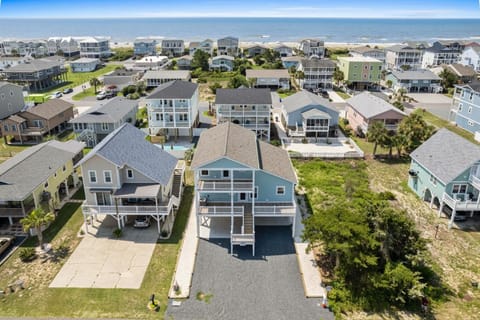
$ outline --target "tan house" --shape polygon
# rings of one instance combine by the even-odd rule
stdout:
[[[12,137],[9,143],[32,144],[36,144],[42,142],[44,136],[50,134],[57,134],[63,132],[68,126],[68,121],[74,117],[72,104],[60,99],[54,99],[20,112],[0,121],[0,125],[4,139],[8,136]]]
[[[400,110],[384,100],[368,92],[364,92],[347,100],[346,112],[346,116],[345,116],[353,130],[360,135],[364,135],[368,132],[368,128],[375,122],[379,121],[384,123],[386,129],[390,131],[396,131],[400,122],[401,122],[403,118],[407,116],[404,112]]]

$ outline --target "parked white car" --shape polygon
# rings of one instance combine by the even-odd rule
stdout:
[[[149,227],[151,222],[150,221],[150,216],[140,216],[136,218],[133,226],[136,228],[147,228]]]

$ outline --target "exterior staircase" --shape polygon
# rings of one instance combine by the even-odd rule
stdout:
[[[253,234],[253,216],[251,212],[245,212],[244,215],[244,222],[243,226],[244,228],[243,233],[246,234]]]
[[[231,253],[233,256],[233,246],[236,245],[244,246],[248,245],[252,246],[252,251],[253,257],[255,254],[255,241],[254,222],[254,218],[252,213],[252,209],[251,205],[244,205],[243,225],[240,233],[234,233],[232,228],[231,239]]]
[[[172,189],[172,194],[178,198],[179,199],[181,198],[182,190],[183,179],[182,178],[183,172],[179,173],[175,173],[174,175]]]

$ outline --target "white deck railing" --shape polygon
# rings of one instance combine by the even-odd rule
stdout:
[[[115,214],[124,215],[169,215],[174,206],[179,206],[179,199],[174,196],[172,196],[169,201],[168,205],[164,206],[129,206],[117,205],[119,206],[111,205],[91,205],[85,204],[86,202],[82,205],[82,210],[84,214],[89,215],[96,214],[117,215]]]
[[[480,210],[480,204],[478,201],[464,200],[456,198],[454,198],[445,193],[444,193],[442,198],[443,202],[444,202],[453,209],[460,210]]]
[[[242,245],[247,244],[251,244],[255,243],[255,235],[254,233],[252,234],[231,234],[231,240],[232,244],[238,244]]]
[[[256,205],[254,209],[254,215],[257,216],[293,216],[296,214],[296,210],[295,206],[275,206],[277,205],[270,206]]]
[[[477,176],[473,174],[470,174],[469,179],[469,181],[475,188],[480,189],[480,177]]]
[[[241,206],[233,206],[235,207],[227,206],[200,206],[198,210],[198,214],[200,215],[217,216],[231,216],[233,212],[234,217],[235,216],[242,216],[244,212],[244,208]]]
[[[233,189],[235,191],[252,191],[253,187],[253,182],[244,182],[246,181],[238,182],[216,181],[200,180],[198,183],[198,190],[203,191],[228,191]]]

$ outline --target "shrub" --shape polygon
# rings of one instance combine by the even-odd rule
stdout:
[[[19,256],[22,262],[28,262],[34,260],[36,256],[36,253],[34,248],[24,248],[20,250]]]
[[[308,139],[306,138],[302,138],[302,142],[303,144],[307,144],[308,143]]]
[[[123,232],[122,231],[122,230],[118,228],[113,231],[113,235],[117,238],[120,238],[121,237]]]
[[[396,199],[395,195],[391,192],[390,191],[386,191],[384,192],[380,192],[378,195],[381,200],[387,200],[391,201],[396,200]]]
[[[271,144],[278,147],[279,146],[281,146],[281,141],[279,140],[271,140],[270,143]]]
[[[197,83],[206,83],[209,81],[204,77],[199,77],[197,81]]]
[[[220,83],[216,82],[215,83],[209,86],[209,88],[213,94],[216,94],[217,89],[222,88],[222,85]]]

